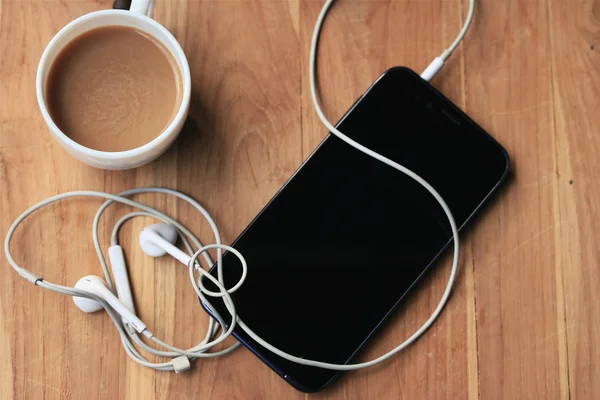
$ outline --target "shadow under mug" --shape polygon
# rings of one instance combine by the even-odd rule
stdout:
[[[133,0],[130,10],[105,10],[94,12],[81,16],[64,27],[55,35],[46,48],[41,58],[38,68],[36,82],[37,99],[44,120],[53,136],[67,152],[79,160],[93,167],[116,170],[134,168],[150,162],[160,156],[173,142],[180,132],[186,120],[189,109],[191,90],[191,80],[188,62],[184,53],[178,42],[168,30],[150,17],[152,12],[153,0]],[[61,50],[79,36],[88,31],[105,26],[124,26],[133,27],[151,36],[160,42],[168,49],[181,72],[183,96],[180,106],[172,122],[156,138],[140,147],[126,151],[114,152],[100,151],[88,148],[74,141],[61,131],[50,116],[46,102],[46,88],[50,68]]]

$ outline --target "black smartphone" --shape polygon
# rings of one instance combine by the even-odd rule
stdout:
[[[330,133],[232,245],[246,258],[248,266],[247,280],[233,296],[238,316],[267,342],[295,356],[333,363],[348,364],[451,242],[452,235],[445,214],[434,198],[412,179],[351,147]],[[407,167],[428,181],[443,197],[449,206],[459,227],[463,227],[501,185],[509,171],[509,157],[504,149],[455,105],[410,69],[397,67],[386,71],[352,107],[338,124],[338,129],[360,143]],[[237,326],[234,336],[299,391],[310,392],[320,390],[337,377],[339,372],[289,362],[260,346]],[[231,252],[223,255],[225,285],[231,288],[239,279],[242,270],[238,260]],[[211,298],[209,303],[229,323],[231,318],[221,299]],[[205,279],[207,288],[218,290]]]

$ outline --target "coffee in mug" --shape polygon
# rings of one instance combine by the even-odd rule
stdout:
[[[120,26],[108,26],[91,30],[76,38],[59,53],[50,69],[46,90],[48,107],[51,117],[62,132],[76,142],[90,149],[113,152],[130,150],[148,143],[160,135],[173,119],[179,108],[182,97],[181,75],[175,61],[166,48],[154,38],[132,27]]]
[[[92,166],[107,169],[123,169],[134,168],[156,159],[171,145],[182,129],[188,113],[191,94],[191,80],[188,62],[182,48],[170,32],[151,18],[154,0],[132,0],[130,10],[103,10],[84,15],[71,22],[57,33],[47,46],[41,58],[36,79],[36,92],[42,115],[52,135],[71,155]]]

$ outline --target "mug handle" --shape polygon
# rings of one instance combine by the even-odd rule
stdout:
[[[132,0],[131,5],[129,9],[131,12],[135,12],[140,13],[148,17],[152,18],[155,0]]]

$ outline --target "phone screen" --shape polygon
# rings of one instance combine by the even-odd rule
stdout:
[[[247,280],[233,296],[239,317],[261,337],[280,349],[299,357],[334,363],[347,363],[450,242],[451,232],[443,210],[429,193],[412,179],[351,147],[330,134],[319,146],[234,243],[234,247],[242,253],[248,264]],[[445,98],[413,72],[405,68],[394,68],[382,75],[337,125],[340,130],[358,142],[414,171],[428,181],[446,200],[460,228],[467,221],[502,181],[508,169],[508,156],[500,145]],[[254,342],[239,327],[235,336],[300,391],[313,391],[321,389],[339,373],[335,371],[299,365],[280,358]],[[224,282],[230,288],[238,281],[241,271],[240,263],[233,254],[224,254]],[[221,300],[210,299],[212,306],[229,322],[230,317]],[[216,290],[206,279],[207,287]]]

